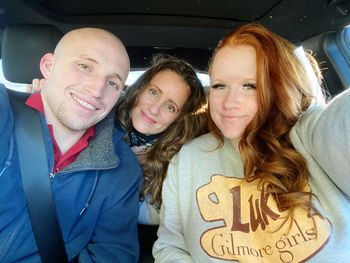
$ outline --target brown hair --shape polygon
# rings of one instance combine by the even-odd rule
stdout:
[[[224,47],[233,47],[239,45],[248,45],[253,47],[256,52],[257,78],[256,86],[258,110],[256,115],[245,129],[239,144],[239,148],[244,164],[244,175],[246,180],[250,181],[259,179],[260,187],[266,188],[274,197],[280,210],[284,211],[288,210],[288,215],[286,219],[293,218],[293,212],[296,207],[300,207],[310,212],[316,213],[322,217],[312,202],[313,193],[305,190],[308,183],[308,169],[306,161],[299,152],[294,149],[290,137],[290,131],[297,121],[300,114],[310,106],[313,97],[311,84],[302,64],[294,52],[295,46],[288,41],[259,25],[251,24],[242,27],[225,35],[219,43],[211,61],[211,66],[216,54]],[[223,146],[224,136],[209,117],[209,129],[219,141],[219,147]]]
[[[165,70],[171,70],[181,77],[190,89],[190,94],[188,99],[183,106],[177,118],[160,136],[155,144],[143,154],[139,158],[143,174],[143,182],[140,197],[142,200],[147,194],[151,196],[151,203],[155,204],[159,207],[162,201],[161,196],[162,185],[165,178],[168,166],[171,159],[180,149],[184,144],[207,131],[207,118],[203,115],[206,113],[200,111],[206,104],[206,95],[203,87],[192,66],[185,61],[176,57],[168,55],[158,55],[154,57],[151,67],[131,86],[127,88],[126,92],[122,96],[117,106],[117,116],[120,123],[127,132],[131,132],[133,128],[131,116],[131,110],[136,103],[140,94],[145,90],[152,79],[158,73]]]

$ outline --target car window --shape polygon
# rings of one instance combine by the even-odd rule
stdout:
[[[25,91],[27,85],[19,83],[14,83],[9,81],[5,79],[2,68],[2,61],[0,58],[0,83],[4,84],[7,88],[19,91]]]
[[[302,62],[308,74],[310,80],[312,84],[314,99],[314,104],[324,104],[325,102],[325,98],[321,87],[319,83],[316,75],[310,63],[305,54],[304,50],[302,46],[299,46],[295,51],[295,53]]]

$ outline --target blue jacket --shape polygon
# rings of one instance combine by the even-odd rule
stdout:
[[[51,184],[57,213],[69,260],[79,257],[79,262],[137,262],[139,253],[137,230],[137,223],[139,203],[139,186],[141,178],[141,171],[136,157],[128,146],[123,140],[124,132],[114,120],[112,113],[96,126],[94,138],[90,140],[89,145],[78,157],[76,161],[57,173],[51,180]],[[14,123],[13,116],[5,89],[0,86],[0,232],[0,262],[41,262],[28,216],[20,173],[16,142],[14,134]],[[51,138],[44,117],[41,116],[46,149],[48,164],[48,176],[52,169],[54,156]]]

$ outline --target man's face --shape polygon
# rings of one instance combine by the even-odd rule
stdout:
[[[128,74],[129,68],[129,63],[128,58],[121,44],[109,35],[104,32],[96,31],[98,32],[84,32],[76,37],[71,37],[62,44],[52,58],[51,65],[49,63],[50,71],[42,93],[43,100],[47,122],[55,127],[63,128],[69,131],[83,131],[102,120],[110,111],[117,101]]]

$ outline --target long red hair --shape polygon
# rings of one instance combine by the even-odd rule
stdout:
[[[296,47],[290,42],[271,32],[262,26],[254,24],[250,24],[242,27],[225,35],[219,43],[211,61],[210,70],[216,54],[222,47],[233,47],[239,45],[248,45],[253,47],[256,52],[257,75],[256,86],[258,109],[257,114],[246,128],[239,144],[239,148],[244,164],[244,175],[246,180],[254,180],[259,179],[260,187],[263,187],[273,195],[280,211],[288,211],[288,218],[293,218],[293,212],[296,207],[300,207],[311,213],[321,214],[313,204],[312,200],[313,194],[306,189],[308,182],[308,167],[306,161],[301,154],[294,149],[290,137],[290,131],[297,121],[300,114],[306,110],[310,105],[313,97],[311,84],[302,64],[294,52]],[[224,139],[222,133],[209,116],[209,127],[211,131],[219,140],[219,148],[223,143]]]

